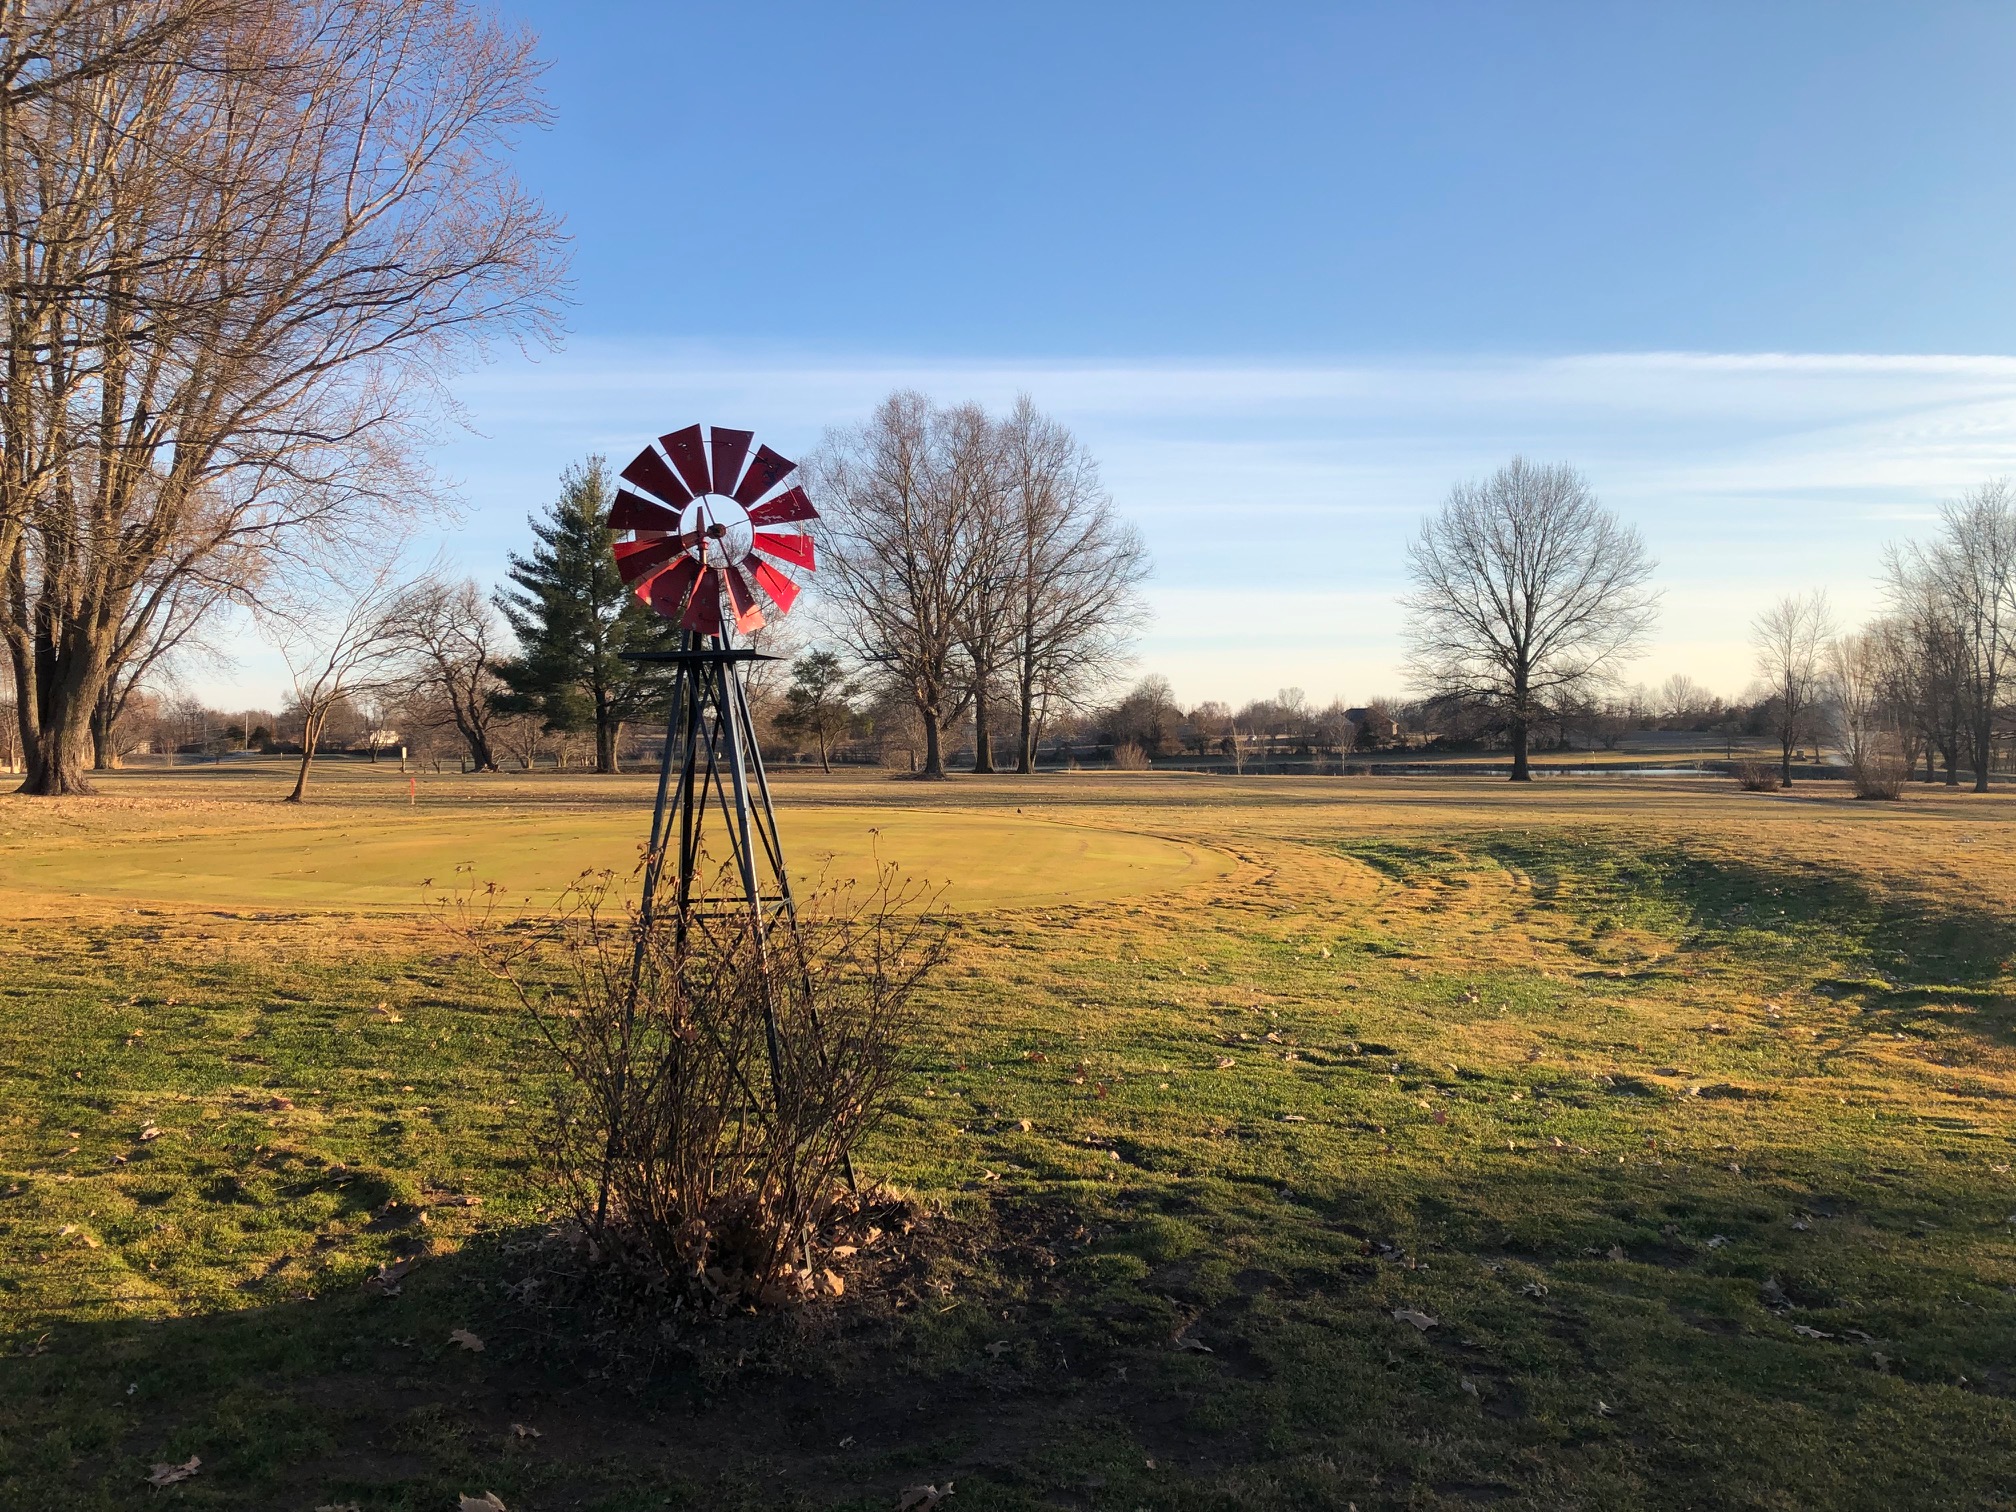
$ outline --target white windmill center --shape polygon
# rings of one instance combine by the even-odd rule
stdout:
[[[725,562],[741,563],[751,552],[755,531],[747,510],[730,496],[710,493],[696,498],[681,510],[680,531],[681,535],[703,533],[703,542],[689,549],[689,555],[715,565]]]

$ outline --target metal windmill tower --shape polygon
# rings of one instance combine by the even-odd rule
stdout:
[[[647,856],[642,907],[646,925],[669,906],[681,942],[690,928],[716,919],[748,926],[760,947],[779,923],[794,920],[794,904],[762,760],[752,726],[742,669],[761,654],[733,643],[766,623],[758,593],[782,616],[800,592],[786,567],[809,573],[816,565],[813,540],[799,530],[777,530],[818,517],[802,486],[781,487],[796,465],[764,445],[750,459],[751,431],[695,425],[665,435],[643,449],[620,473],[631,489],[620,490],[607,524],[631,536],[613,547],[623,576],[644,603],[681,627],[681,650],[633,654],[633,659],[673,663],[676,673]]]

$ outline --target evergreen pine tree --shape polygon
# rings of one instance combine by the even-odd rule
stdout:
[[[515,634],[524,654],[498,669],[510,692],[509,706],[542,715],[549,730],[595,733],[597,772],[616,773],[618,743],[624,724],[663,712],[670,692],[670,667],[621,661],[620,652],[677,649],[677,629],[638,600],[620,576],[605,519],[614,495],[607,461],[597,454],[563,472],[561,494],[544,519],[529,520],[538,544],[529,556],[510,555],[510,578],[517,588],[499,590],[494,600]]]

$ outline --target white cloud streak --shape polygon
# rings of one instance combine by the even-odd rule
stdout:
[[[447,547],[469,572],[494,582],[564,465],[596,449],[625,458],[650,435],[696,420],[744,425],[791,455],[815,444],[827,427],[853,422],[894,387],[1003,407],[1022,391],[1075,428],[1100,457],[1118,505],[1142,526],[1158,564],[1141,666],[1169,674],[1181,697],[1237,700],[1289,685],[1354,699],[1399,686],[1397,606],[1405,542],[1454,481],[1488,471],[1516,452],[1581,466],[1605,501],[1640,528],[1660,561],[1665,600],[1659,646],[1635,671],[1650,681],[1681,670],[1733,694],[1750,679],[1747,623],[1776,594],[1826,585],[1846,618],[1873,612],[1882,544],[1926,529],[1940,500],[1988,477],[2016,472],[2016,358],[1990,356],[1665,353],[1373,360],[1342,363],[866,360],[645,343],[584,345],[544,362],[503,364],[468,377],[457,390],[480,434],[445,448],[444,469],[461,480],[469,513]]]

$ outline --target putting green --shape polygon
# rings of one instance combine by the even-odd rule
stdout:
[[[608,868],[626,877],[638,863],[645,815],[581,811],[526,815],[479,813],[403,816],[378,810],[282,825],[206,826],[177,833],[136,833],[115,840],[45,837],[0,848],[0,876],[15,889],[211,906],[405,910],[463,879],[498,883],[514,899],[547,902],[585,871]],[[868,880],[879,862],[897,864],[906,878],[944,887],[943,906],[963,910],[1136,895],[1226,873],[1232,863],[1221,853],[1154,836],[998,814],[838,808],[788,808],[778,816],[796,890],[807,894],[822,881]]]

